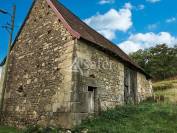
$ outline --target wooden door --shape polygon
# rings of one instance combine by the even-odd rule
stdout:
[[[124,81],[124,102],[127,104],[132,104],[136,103],[136,99],[137,85],[137,75],[136,71],[130,69],[126,67],[125,68],[125,72],[124,76],[125,74]]]
[[[89,86],[88,89],[88,113],[94,113],[95,111],[95,92],[96,88],[94,87]]]
[[[124,101],[127,105],[129,103],[130,99],[130,74],[128,68],[125,67],[124,77],[125,75],[124,80]]]

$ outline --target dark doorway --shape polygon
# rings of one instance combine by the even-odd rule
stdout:
[[[124,102],[127,104],[134,104],[136,103],[136,99],[137,85],[137,72],[133,70],[126,67],[125,66],[125,70],[124,85]]]
[[[95,111],[95,97],[96,87],[88,86],[88,113],[94,113]]]

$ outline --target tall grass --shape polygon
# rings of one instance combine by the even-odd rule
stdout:
[[[134,106],[132,105],[128,105],[120,107],[104,112],[98,117],[84,121],[82,124],[75,129],[75,132],[80,132],[83,130],[88,130],[89,133],[173,133],[177,132],[177,124],[176,126],[177,120],[177,106],[172,104],[142,103],[142,104]]]
[[[153,83],[153,89],[154,91],[158,91],[170,89],[174,88],[175,87],[174,83],[175,85],[177,82],[177,80],[172,80],[170,81],[164,81]]]

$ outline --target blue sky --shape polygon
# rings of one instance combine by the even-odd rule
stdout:
[[[59,0],[63,4],[83,20],[114,43],[119,46],[127,53],[133,52],[139,49],[142,49],[150,47],[160,43],[166,43],[170,46],[177,44],[177,7],[176,9],[177,1],[175,0],[71,0]],[[24,19],[31,5],[32,0],[0,0],[0,9],[4,9],[10,12],[13,4],[16,4],[17,8],[16,20],[15,25],[15,31],[14,38]],[[5,57],[7,49],[8,41],[8,34],[5,29],[0,27],[0,61]],[[10,21],[9,16],[4,15],[0,14],[0,26],[2,26]]]

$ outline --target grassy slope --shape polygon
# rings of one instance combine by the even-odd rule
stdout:
[[[84,129],[88,129],[89,132],[94,133],[152,133],[156,132],[165,133],[170,133],[177,132],[177,124],[176,126],[177,120],[177,106],[172,104],[168,104],[162,103],[164,104],[150,103],[142,103],[142,104],[135,106],[125,106],[117,108],[113,110],[110,110],[101,114],[102,115],[92,120],[88,120],[82,123],[77,129],[80,131]]]
[[[170,102],[177,103],[177,80],[168,80],[164,81],[153,83],[154,93],[156,96],[164,96],[166,100]]]

